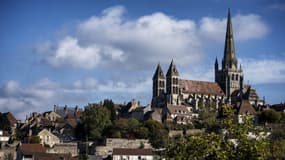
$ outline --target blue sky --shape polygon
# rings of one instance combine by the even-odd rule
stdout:
[[[133,98],[140,100],[144,105],[151,102],[151,79],[157,63],[161,62],[165,73],[171,60],[174,59],[182,78],[196,80],[213,81],[214,75],[213,66],[216,55],[220,63],[223,54],[227,9],[231,7],[231,12],[234,32],[236,55],[244,70],[245,82],[252,85],[257,91],[260,97],[265,97],[267,103],[278,103],[285,100],[285,45],[284,22],[285,10],[285,2],[264,0],[242,1],[211,0],[206,1],[95,1],[52,0],[48,1],[21,1],[1,0],[0,5],[0,108],[1,112],[11,111],[19,118],[23,118],[28,112],[51,110],[54,104],[60,105],[83,106],[90,102],[97,102],[106,98],[110,98],[119,103],[127,102]]]

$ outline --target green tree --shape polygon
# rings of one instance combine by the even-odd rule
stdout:
[[[110,114],[110,118],[112,122],[116,119],[117,119],[117,116],[115,106],[112,100],[110,99],[105,99],[103,103],[103,106],[107,108],[109,110]]]
[[[213,105],[205,106],[201,105],[199,110],[199,122],[200,122],[202,127],[207,129],[208,130],[213,131],[219,128],[219,125],[216,120],[217,116],[217,112],[214,108]]]
[[[10,123],[6,115],[5,114],[0,112],[0,130],[10,131]]]
[[[249,131],[254,132],[259,136],[259,132],[253,127],[252,120],[249,118],[245,119],[245,123],[239,125],[234,119],[234,111],[231,106],[225,106],[222,110],[222,119],[218,122],[224,132],[222,133],[217,133],[213,132],[195,136],[189,136],[185,138],[181,141],[170,143],[165,153],[167,158],[184,159],[197,159],[195,160],[204,159],[209,159],[213,160],[218,159],[236,159],[240,160],[247,159],[268,159],[268,144],[266,139],[260,137],[258,140],[249,138],[248,135]]]
[[[160,123],[156,121],[152,120],[149,120],[145,122],[145,127],[148,128],[149,132],[149,140],[153,147],[158,148],[163,148],[167,146],[168,142],[168,130]]]
[[[106,130],[107,129],[112,125],[110,118],[110,114],[109,110],[104,107],[101,106],[96,104],[91,104],[85,108],[84,115],[85,119],[84,119],[87,131],[88,137],[95,140],[102,140]]]
[[[260,121],[264,122],[273,123],[279,122],[281,119],[281,114],[278,112],[272,109],[270,109],[262,111],[259,117]]]

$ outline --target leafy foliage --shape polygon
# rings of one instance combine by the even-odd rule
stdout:
[[[84,118],[87,131],[88,137],[94,140],[102,140],[104,133],[108,127],[110,127],[112,124],[110,118],[110,114],[109,110],[104,107],[101,106],[96,104],[90,104],[89,106],[85,108],[84,114]]]
[[[10,131],[10,123],[7,117],[6,115],[5,117],[5,114],[0,112],[0,130],[3,130]]]
[[[259,117],[260,121],[264,122],[273,123],[279,122],[281,119],[281,114],[278,112],[272,109],[270,109],[262,111]]]
[[[116,119],[117,119],[117,116],[115,106],[112,100],[106,99],[105,99],[103,103],[103,107],[105,107],[109,110],[110,114],[110,118],[112,122]]]
[[[268,155],[268,143],[266,139],[260,138],[258,140],[249,138],[248,135],[249,132],[254,130],[251,119],[246,119],[244,124],[239,124],[234,121],[234,112],[231,106],[225,106],[222,111],[223,119],[217,122],[224,132],[220,133],[211,132],[196,136],[189,136],[184,138],[180,141],[169,144],[165,153],[167,158],[184,159],[197,159],[195,160],[204,159],[209,159],[213,160],[218,159],[266,159]],[[257,131],[255,135],[260,135]]]

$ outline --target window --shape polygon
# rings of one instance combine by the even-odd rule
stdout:
[[[50,138],[50,136],[46,136],[46,142],[49,142]]]
[[[232,80],[234,80],[234,74],[232,74]]]
[[[159,81],[159,87],[164,87],[164,81]]]
[[[238,79],[238,75],[236,75],[236,79],[238,82],[239,77]]]

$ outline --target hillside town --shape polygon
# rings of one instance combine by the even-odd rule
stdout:
[[[127,103],[121,104],[114,103],[111,99],[104,99],[99,102],[88,103],[84,106],[78,106],[56,105],[47,107],[45,112],[41,113],[33,112],[26,116],[24,121],[17,120],[11,112],[0,112],[0,159],[33,160],[59,160],[96,159],[131,160],[176,159],[285,159],[285,103],[275,104],[267,104],[264,98],[260,98],[256,90],[250,84],[245,84],[243,70],[237,59],[234,46],[233,28],[230,9],[227,16],[227,26],[225,40],[225,48],[221,66],[217,58],[213,63],[215,78],[214,82],[200,81],[182,79],[175,64],[175,59],[171,61],[169,68],[165,75],[159,63],[153,76],[152,98],[148,105],[141,105],[140,100],[132,99]]]

